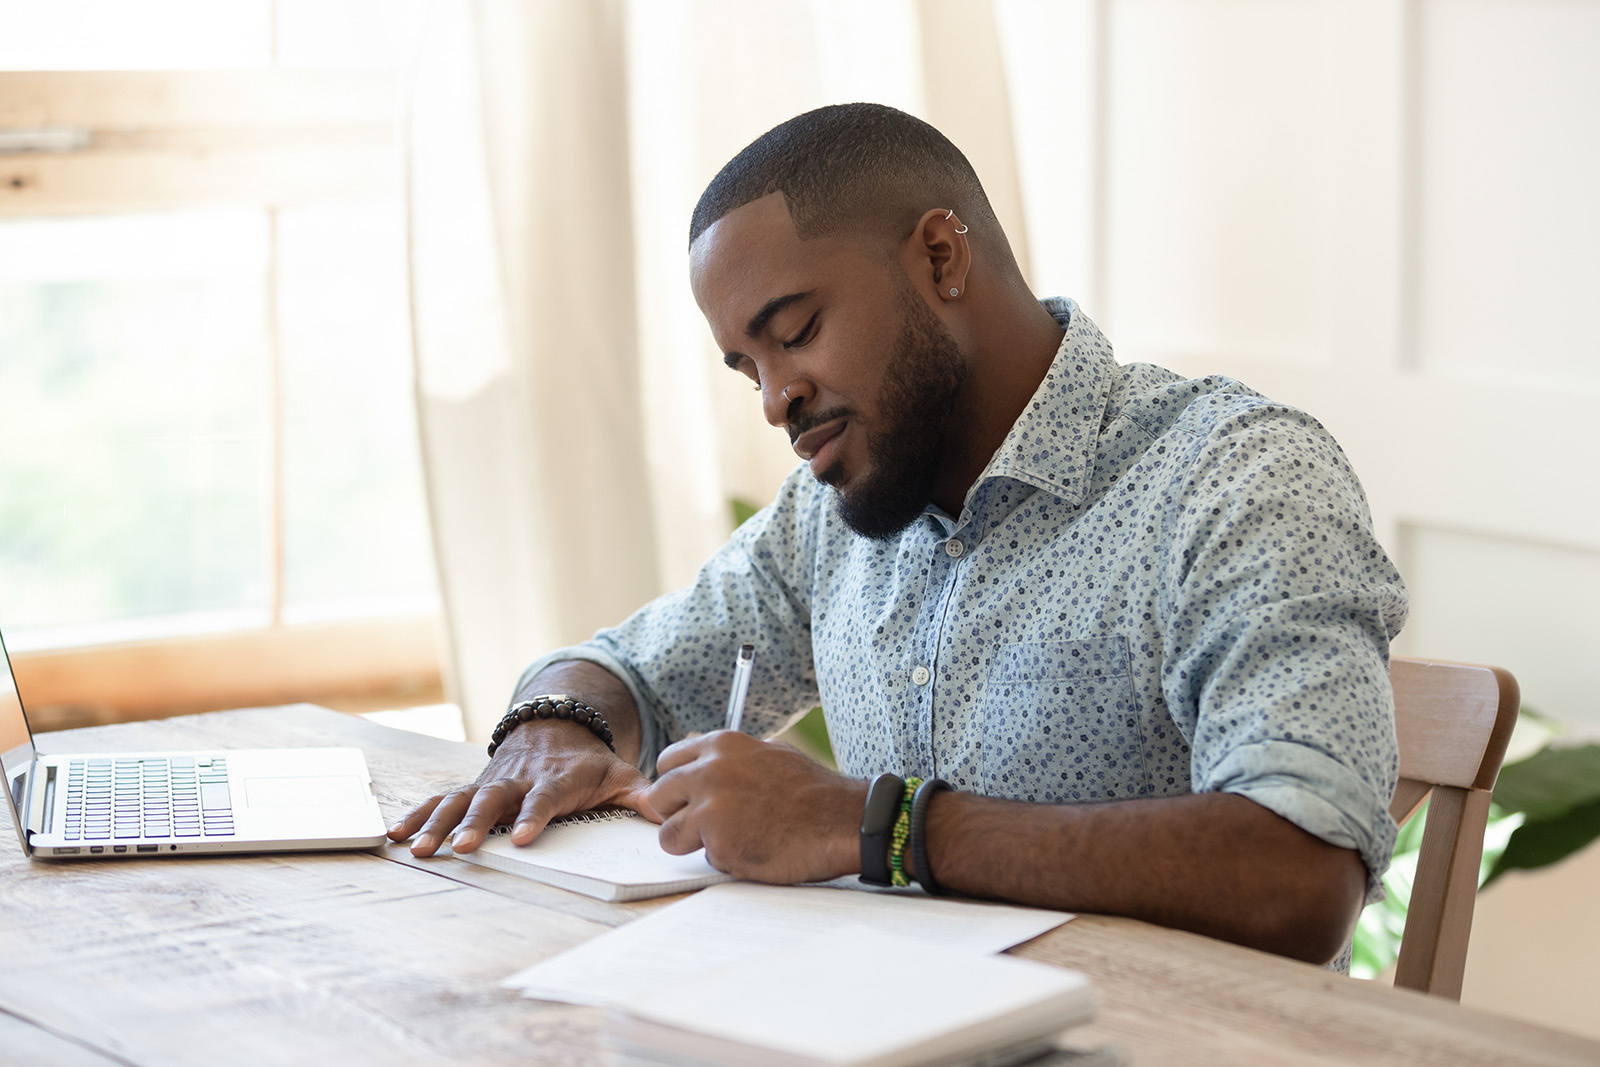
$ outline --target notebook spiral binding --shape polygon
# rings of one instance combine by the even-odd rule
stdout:
[[[603,823],[623,819],[640,817],[636,811],[624,808],[603,808],[577,812],[555,818],[549,822],[548,826]],[[512,826],[502,824],[494,827],[489,831],[489,836],[496,836],[510,834]]]

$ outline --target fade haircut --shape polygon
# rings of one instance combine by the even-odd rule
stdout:
[[[857,103],[824,107],[796,116],[762,135],[726,164],[703,191],[691,219],[689,245],[721,218],[740,207],[779,191],[801,239],[852,233],[895,244],[909,236],[924,213],[933,207],[951,208],[976,231],[997,236],[1000,229],[976,173],[962,152],[933,126],[904,112],[879,104]]]

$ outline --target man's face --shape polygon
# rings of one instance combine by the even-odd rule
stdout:
[[[950,422],[967,376],[967,360],[891,255],[847,236],[800,240],[780,194],[774,194],[733,211],[703,233],[691,248],[691,278],[695,296],[730,367],[750,377],[760,389],[766,420],[787,432],[797,453],[809,462],[814,476],[842,493],[841,516],[858,534],[889,538],[915,519],[929,502],[948,447]]]

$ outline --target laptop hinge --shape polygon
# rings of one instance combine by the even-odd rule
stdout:
[[[42,760],[35,758],[29,781],[29,795],[26,813],[29,832],[37,833],[45,832],[47,809],[46,799],[47,791],[54,783],[55,767],[45,765]]]

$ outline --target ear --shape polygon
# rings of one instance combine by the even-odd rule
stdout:
[[[931,288],[937,300],[947,302],[960,300],[966,293],[968,277],[972,263],[971,249],[966,236],[967,227],[951,208],[937,208],[926,212],[920,219],[907,244],[908,254],[913,261],[908,265],[912,279]]]

